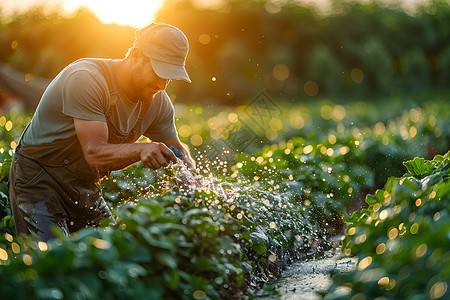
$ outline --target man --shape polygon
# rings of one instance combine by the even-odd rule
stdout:
[[[176,155],[167,147],[171,145],[183,153],[181,158],[190,169],[195,169],[193,160],[178,138],[174,122],[174,109],[165,89],[171,79],[190,81],[184,66],[188,48],[188,39],[178,28],[164,23],[155,23],[137,31],[135,43],[123,60],[81,59],[68,66],[58,74],[45,91],[31,122],[23,134],[13,158],[10,177],[10,201],[17,234],[31,234],[45,241],[54,238],[53,227],[57,226],[67,235],[86,226],[97,226],[100,220],[113,217],[101,195],[98,181],[110,171],[121,169],[140,161],[152,169],[168,166],[168,161],[177,162]],[[146,136],[153,141],[135,143],[142,135]]]

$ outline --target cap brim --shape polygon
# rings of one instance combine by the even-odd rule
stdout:
[[[176,65],[163,62],[153,59],[150,58],[151,63],[154,70],[157,75],[162,78],[166,79],[179,80],[183,80],[189,83],[191,83],[191,81],[188,74],[183,66]]]

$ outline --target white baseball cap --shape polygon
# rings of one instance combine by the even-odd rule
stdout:
[[[169,24],[160,22],[156,23],[153,23],[146,27],[136,31],[136,36],[135,47],[139,48],[145,56],[149,57],[153,68],[156,74],[160,77],[166,79],[179,79],[184,80],[190,83],[191,81],[185,67],[185,62],[189,47],[188,40],[187,38],[181,30]]]

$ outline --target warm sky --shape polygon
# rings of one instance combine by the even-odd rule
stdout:
[[[82,6],[87,7],[97,15],[102,22],[107,23],[114,23],[130,25],[137,27],[143,27],[153,20],[153,15],[160,4],[162,0],[0,0],[0,8],[2,8],[2,13],[7,15],[12,12],[25,10],[31,6],[35,5],[44,4],[44,8],[53,9],[57,7],[62,7],[65,13],[72,13]]]
[[[31,6],[41,4],[50,9],[57,7],[62,7],[66,13],[72,13],[81,6],[87,7],[95,13],[103,23],[116,23],[125,25],[131,25],[135,27],[141,27],[146,26],[149,22],[153,21],[153,15],[163,0],[0,0],[1,15],[7,15],[11,12],[25,10]],[[406,9],[411,9],[415,4],[420,3],[428,2],[428,0],[379,0],[382,2],[400,2]],[[331,0],[297,0],[297,1],[310,4],[312,3],[325,5]],[[194,0],[197,2],[213,2],[217,3],[219,0]],[[281,3],[287,0],[270,0],[275,3]],[[360,0],[364,2],[369,0]]]

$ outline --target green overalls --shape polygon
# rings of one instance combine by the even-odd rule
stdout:
[[[19,144],[13,157],[10,174],[10,204],[17,234],[31,234],[44,241],[55,238],[52,227],[57,226],[66,235],[88,226],[98,226],[100,219],[110,219],[115,222],[111,213],[105,201],[101,195],[100,179],[111,171],[102,174],[97,170],[88,165],[83,154],[78,138],[47,144],[23,146]],[[108,142],[116,144],[123,143],[133,143],[143,134],[138,130],[150,103],[144,105],[136,124],[128,134],[124,135],[119,132],[111,121],[112,109],[117,101],[117,88],[113,84],[111,72],[103,60],[95,60],[108,84],[111,100],[111,107],[106,116],[109,134]]]

